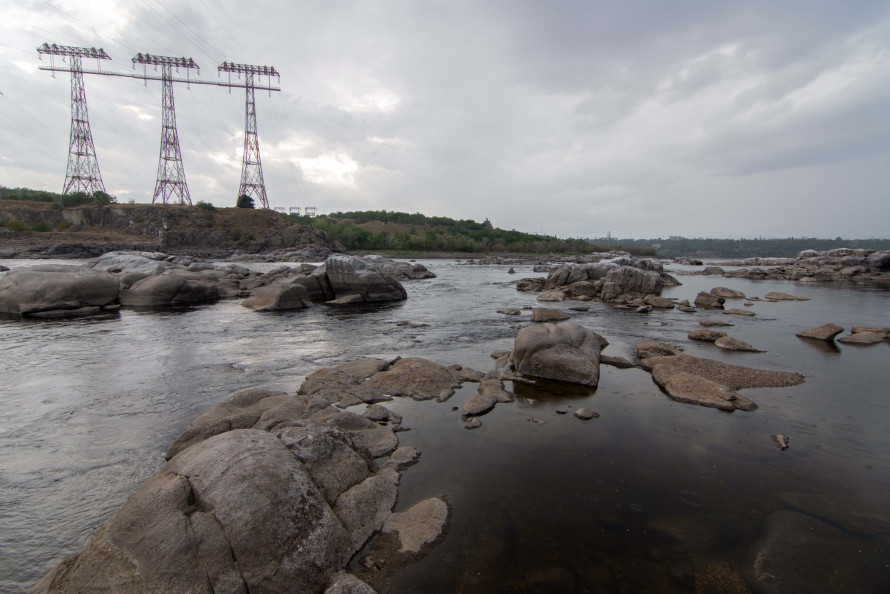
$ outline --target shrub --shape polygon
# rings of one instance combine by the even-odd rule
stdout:
[[[56,230],[61,231],[65,230],[71,227],[73,225],[68,221],[62,221],[57,225]]]
[[[103,191],[95,191],[92,195],[92,203],[98,205],[106,205],[114,203],[118,203],[116,198]]]
[[[5,222],[5,227],[9,230],[15,232],[19,232],[30,231],[31,227],[24,222],[13,219]]]
[[[211,203],[204,201],[198,201],[196,204],[197,207],[208,211],[215,211],[216,207]]]
[[[244,208],[251,209],[255,208],[255,204],[253,198],[245,194],[243,194],[238,197],[236,204],[237,208]]]
[[[52,227],[48,223],[41,221],[32,226],[31,230],[38,232],[48,232],[52,230]]]

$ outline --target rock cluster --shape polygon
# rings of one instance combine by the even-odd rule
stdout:
[[[584,301],[598,298],[604,301],[640,307],[672,308],[674,304],[669,300],[658,297],[663,286],[679,285],[678,281],[664,272],[660,261],[649,259],[640,259],[626,256],[578,265],[563,265],[552,268],[546,278],[526,278],[514,281],[519,291],[540,293],[539,301],[561,301],[567,298]]]
[[[792,280],[805,282],[853,280],[857,281],[886,280],[890,277],[890,251],[877,251],[865,249],[838,248],[827,251],[805,250],[798,254],[796,258],[754,258],[723,263],[722,266],[741,266],[735,270],[727,271],[718,266],[711,267],[688,274],[701,275],[720,274],[726,277],[734,277],[758,280],[766,279],[775,280]]]
[[[93,591],[141,591],[198,592],[229,591],[374,592],[361,578],[342,572],[348,561],[372,539],[369,557],[387,560],[385,572],[372,570],[374,563],[366,562],[368,581],[378,580],[397,567],[421,556],[443,535],[449,515],[447,503],[436,497],[421,501],[403,512],[393,513],[401,471],[418,460],[419,451],[399,446],[394,424],[402,418],[380,407],[369,407],[365,417],[333,407],[341,398],[336,387],[369,384],[368,393],[409,395],[423,400],[442,386],[454,384],[457,370],[424,361],[410,386],[398,366],[404,361],[361,360],[309,375],[297,395],[255,387],[237,392],[199,418],[169,447],[166,465],[134,493],[80,552],[63,561],[34,587],[34,592]],[[467,370],[462,376],[481,378],[481,374]]]
[[[385,268],[351,256],[333,255],[321,266],[280,267],[265,274],[256,273],[236,264],[214,264],[153,252],[110,252],[81,266],[44,265],[11,270],[0,279],[0,313],[20,315],[60,315],[120,306],[151,307],[202,304],[228,298],[246,298],[242,305],[260,311],[298,309],[310,306],[315,302],[346,303],[404,300],[408,295],[400,282],[385,272]]]

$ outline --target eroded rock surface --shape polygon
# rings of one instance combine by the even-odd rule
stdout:
[[[23,315],[33,315],[51,312],[61,313],[88,308],[97,309],[115,304],[118,300],[119,284],[118,278],[109,273],[72,266],[43,265],[12,270],[0,279],[0,313]]]

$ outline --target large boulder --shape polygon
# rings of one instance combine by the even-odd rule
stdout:
[[[214,302],[222,298],[217,286],[217,279],[200,273],[182,272],[175,270],[171,270],[161,274],[147,277],[136,282],[128,289],[121,292],[120,299],[121,304],[127,306],[148,307],[197,304]]]
[[[601,350],[609,343],[603,337],[573,322],[563,322],[556,324],[547,323],[525,327],[517,334],[510,360],[515,370],[519,374],[586,385],[595,387],[598,383]]]
[[[349,535],[300,462],[280,440],[265,431],[237,430],[220,434],[182,452],[127,500],[121,509],[101,527],[92,541],[78,554],[62,563],[35,586],[34,592],[116,592],[123,591],[204,592],[224,591],[237,592],[322,591],[335,571],[341,569],[355,549]]]
[[[401,283],[377,270],[364,261],[356,257],[341,255],[335,255],[328,258],[325,264],[325,273],[336,298],[356,294],[361,296],[364,302],[389,301],[407,299],[407,294]]]
[[[119,283],[115,276],[104,272],[73,266],[44,265],[12,270],[0,279],[0,313],[31,315],[79,310],[86,308],[100,308],[114,304],[118,301]]]

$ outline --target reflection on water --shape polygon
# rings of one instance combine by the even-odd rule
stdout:
[[[701,290],[724,285],[758,297],[772,290],[809,296],[810,302],[754,303],[755,317],[728,316],[717,310],[690,314],[674,310],[642,315],[590,301],[588,312],[569,311],[575,320],[609,339],[608,355],[631,357],[637,340],[656,339],[680,345],[690,354],[748,366],[805,373],[807,382],[790,388],[744,390],[761,408],[753,413],[729,413],[672,402],[642,370],[603,367],[596,391],[550,384],[512,386],[519,398],[482,417],[482,428],[466,431],[457,409],[474,389],[466,387],[445,404],[398,399],[385,405],[405,417],[400,442],[421,449],[422,460],[403,475],[398,505],[401,510],[430,495],[443,495],[454,509],[449,533],[427,558],[395,575],[390,589],[397,592],[447,592],[685,590],[743,591],[739,575],[775,511],[799,509],[853,540],[859,552],[852,557],[833,550],[856,574],[841,573],[855,591],[876,591],[890,580],[887,564],[887,512],[879,504],[890,485],[890,404],[887,399],[890,345],[828,349],[793,336],[800,330],[825,323],[890,325],[890,293],[880,290],[709,277],[682,277],[683,286],[665,290],[665,296],[691,299]],[[440,278],[406,284],[408,301],[371,307],[318,307],[296,312],[259,315],[233,302],[170,311],[132,310],[66,320],[0,320],[3,349],[0,421],[0,589],[14,591],[27,587],[66,555],[76,551],[138,485],[159,468],[168,444],[198,415],[236,389],[263,383],[293,392],[312,370],[363,356],[416,356],[488,370],[493,350],[508,349],[530,312],[518,318],[495,313],[502,308],[536,306],[535,296],[516,292],[508,280],[533,275],[530,268],[489,268],[425,261]],[[710,344],[685,339],[703,318],[732,322],[726,332],[767,352],[727,353]],[[780,432],[791,436],[791,449],[779,452],[769,437]],[[570,411],[583,406],[600,413],[600,418],[580,422]],[[848,517],[828,517],[829,507],[866,519],[853,527]],[[801,497],[817,495],[830,503],[818,509]],[[546,306],[568,309],[570,302]]]

